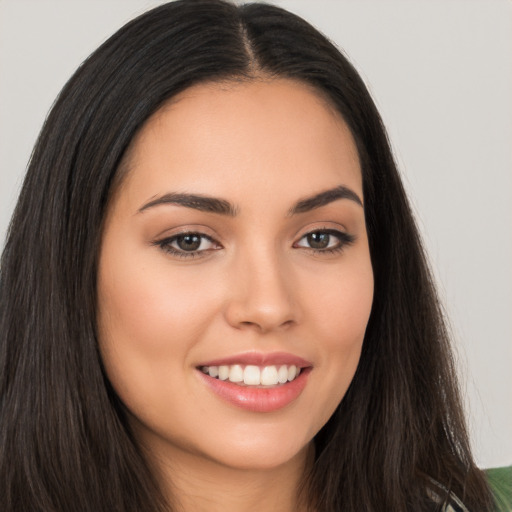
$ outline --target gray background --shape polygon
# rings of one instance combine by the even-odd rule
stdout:
[[[512,95],[512,3],[507,0],[358,0],[284,0],[274,2],[305,17],[344,49],[366,80],[387,125],[397,159],[418,218],[453,328],[477,462],[484,467],[512,464]],[[0,240],[3,240],[30,153],[43,121],[56,95],[81,61],[116,29],[147,8],[164,2],[144,0],[0,0]]]

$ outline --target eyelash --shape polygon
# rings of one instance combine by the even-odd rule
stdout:
[[[332,229],[317,229],[304,234],[293,246],[297,248],[303,248],[312,251],[316,254],[328,255],[333,254],[340,253],[347,247],[355,243],[356,237],[345,232]],[[317,234],[324,235],[329,235],[329,237],[334,237],[338,239],[338,243],[333,247],[321,249],[310,247],[303,247],[296,245],[302,240],[308,238],[306,237]]]
[[[153,245],[157,246],[165,252],[179,258],[195,258],[203,256],[205,252],[220,248],[220,245],[212,238],[202,233],[190,231],[192,232],[185,232],[154,242]],[[348,246],[352,245],[356,239],[356,237],[345,232],[331,229],[317,229],[304,234],[297,242],[293,244],[293,248],[302,248],[311,251],[316,254],[328,255],[333,254],[340,253]],[[188,251],[173,247],[172,244],[182,237],[191,237],[195,236],[201,239],[200,246],[205,240],[217,246],[216,248]],[[321,249],[310,247],[304,247],[297,244],[311,235],[329,235],[329,237],[334,237],[338,239],[338,243],[333,247],[329,247]]]
[[[220,246],[214,239],[202,233],[192,231],[190,232],[183,232],[156,242],[153,245],[159,246],[163,251],[176,257],[183,258],[192,258],[201,257],[205,251],[217,250],[215,249],[206,249],[190,251],[186,251],[178,248],[172,247],[172,244],[180,238],[196,236],[201,239],[200,245],[202,245],[205,239],[215,245]]]

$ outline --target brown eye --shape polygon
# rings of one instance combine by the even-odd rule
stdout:
[[[318,231],[313,231],[304,235],[299,241],[294,244],[294,247],[299,248],[309,249],[316,252],[331,253],[341,251],[347,246],[353,243],[356,240],[354,236],[344,232],[335,230],[320,230]]]
[[[175,237],[175,243],[178,248],[184,251],[195,251],[199,249],[201,245],[202,239],[201,235],[195,234],[187,234],[183,235]]]
[[[316,233],[311,233],[306,236],[306,239],[310,247],[314,249],[324,249],[328,247],[332,236],[331,234],[322,232],[314,232]]]
[[[204,256],[213,250],[221,248],[220,244],[205,234],[193,232],[179,234],[156,242],[153,244],[160,247],[165,252],[178,257],[195,257]]]

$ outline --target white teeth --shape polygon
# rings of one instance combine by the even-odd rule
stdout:
[[[261,384],[264,385],[277,385],[278,383],[278,374],[277,370],[275,366],[268,366],[263,368],[261,372]]]
[[[249,365],[245,367],[243,374],[243,380],[244,384],[249,385],[260,385],[260,370],[258,366]]]
[[[218,366],[219,372],[218,378],[221,380],[227,380],[229,376],[229,366],[225,365]]]
[[[254,365],[243,366],[238,364],[233,365],[209,366],[201,367],[202,372],[214,378],[225,381],[225,380],[242,385],[255,386],[274,386],[292,381],[300,374],[301,369],[294,365],[281,365],[278,367],[273,365],[261,367]]]
[[[282,384],[286,383],[288,380],[288,369],[286,365],[281,365],[278,371],[278,382]]]
[[[241,366],[239,365],[232,365],[229,370],[229,374],[228,378],[230,382],[239,383],[237,382],[242,382],[244,378],[243,375],[243,370]]]

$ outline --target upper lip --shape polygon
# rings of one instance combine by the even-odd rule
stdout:
[[[245,365],[263,366],[280,365],[294,365],[301,368],[312,367],[312,363],[298,356],[289,353],[281,352],[264,353],[256,352],[248,352],[244,353],[207,361],[200,364],[199,367],[208,366],[219,366],[226,365],[228,366],[236,364]]]

